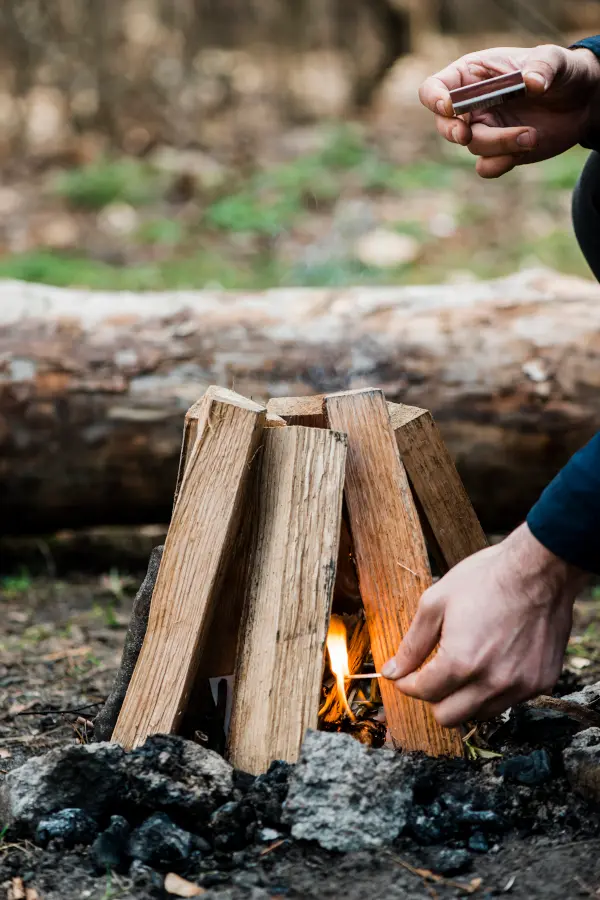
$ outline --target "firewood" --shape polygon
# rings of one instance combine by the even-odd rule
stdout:
[[[149,734],[176,732],[197,672],[199,660],[206,643],[224,570],[237,536],[241,515],[241,501],[259,445],[266,414],[264,407],[224,389],[209,388],[196,410],[196,422],[185,451],[188,460],[179,479],[177,498],[151,605],[147,633],[112,739],[128,747],[138,746]]]
[[[238,651],[228,751],[231,762],[237,767],[255,774],[265,771],[273,759],[296,760],[306,728],[316,728],[324,662],[324,646],[332,600],[338,553],[347,441],[343,434],[308,428],[265,429],[252,505],[247,513],[254,523],[252,553]]]
[[[328,395],[324,401],[328,425],[348,435],[348,453],[345,495],[349,511],[361,592],[368,622],[373,658],[379,672],[385,661],[395,654],[414,617],[420,597],[432,581],[424,539],[405,470],[402,464],[383,393],[375,389]],[[380,685],[390,734],[395,743],[407,750],[421,750],[433,755],[461,755],[463,748],[458,732],[443,728],[436,722],[430,706],[401,694],[390,681],[382,679]]]
[[[486,538],[458,472],[429,410],[397,404],[388,404],[390,418],[400,453],[414,492],[417,496],[440,553],[435,555],[445,561],[444,569],[451,568],[465,558],[487,546]]]

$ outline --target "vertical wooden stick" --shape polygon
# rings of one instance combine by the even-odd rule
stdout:
[[[349,510],[361,591],[366,613],[375,665],[378,670],[395,653],[413,618],[421,595],[432,582],[425,544],[407,477],[400,458],[385,399],[381,391],[367,390],[327,396],[324,402],[328,425],[347,434],[349,443],[346,473],[346,500]],[[430,706],[402,695],[391,682],[381,679],[381,690],[391,736],[398,745],[408,750],[421,750],[433,755],[461,755],[464,749],[458,732],[442,728],[434,719]]]
[[[241,515],[241,501],[263,430],[266,412],[262,406],[224,389],[209,387],[197,411],[195,431],[185,451],[188,460],[179,479],[177,499],[152,600],[146,637],[112,739],[128,747],[138,746],[149,734],[176,732],[197,672],[199,656],[205,646],[223,573],[236,538]]]
[[[273,759],[296,760],[306,728],[316,728],[324,662],[324,648],[334,587],[340,531],[347,438],[334,432],[301,427],[265,430],[253,505],[254,539],[238,652],[232,714],[228,746],[232,765],[255,774],[265,771]]]
[[[486,538],[460,477],[432,416],[428,410],[397,404],[388,404],[399,450],[413,489],[419,500],[436,542],[448,568],[487,546]]]

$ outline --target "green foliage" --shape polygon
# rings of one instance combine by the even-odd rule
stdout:
[[[589,152],[580,147],[575,147],[564,154],[542,162],[536,168],[535,176],[547,187],[556,190],[572,190],[575,186],[587,158]]]
[[[181,243],[185,234],[185,229],[181,222],[175,219],[165,217],[150,220],[141,226],[138,233],[138,239],[143,243],[151,245],[158,245],[174,247]]]
[[[256,192],[250,190],[222,198],[210,206],[206,213],[206,223],[212,226],[230,232],[246,232],[273,237],[292,224],[295,215],[298,211],[297,205],[291,197],[278,197],[262,200]]]
[[[146,164],[135,159],[123,158],[115,160],[104,159],[82,167],[63,172],[57,178],[54,184],[54,192],[64,198],[73,206],[93,210],[99,210],[111,203],[118,201],[125,202],[135,206],[151,202],[160,195],[162,188],[162,178]]]
[[[0,590],[8,597],[14,598],[28,592],[32,586],[32,577],[26,569],[21,569],[20,575],[6,576],[0,578]]]

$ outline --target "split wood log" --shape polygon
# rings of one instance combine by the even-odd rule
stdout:
[[[252,507],[253,542],[237,659],[228,750],[230,761],[238,768],[256,775],[265,771],[274,758],[295,762],[307,727],[316,729],[324,663],[324,647],[332,602],[340,533],[347,440],[344,434],[302,427],[265,430]]]
[[[457,286],[273,290],[255,295],[211,291],[164,294],[109,294],[8,282],[0,284],[0,489],[5,533],[36,533],[64,528],[169,521],[185,411],[211,382],[226,385],[254,398],[344,390],[375,382],[389,398],[431,410],[486,531],[500,531],[517,525],[562,463],[600,428],[600,287],[584,280],[541,271],[518,274],[507,279]]]
[[[348,453],[345,495],[349,511],[360,585],[369,631],[374,662],[377,670],[395,654],[414,617],[420,597],[432,581],[424,539],[405,470],[401,461],[384,396],[381,391],[367,390],[326,396],[324,405],[328,426],[348,434]],[[395,743],[406,750],[424,751],[432,755],[461,755],[464,750],[458,731],[443,728],[436,722],[430,705],[402,695],[391,682],[381,678],[381,690],[389,731]]]
[[[399,451],[416,499],[424,531],[442,573],[468,556],[487,546],[485,535],[455,465],[430,411],[387,401],[387,408]],[[267,408],[273,415],[277,414],[290,424],[300,422],[320,429],[326,425],[324,409],[325,394],[311,397],[274,398],[268,402]]]
[[[113,741],[135,748],[152,733],[170,733],[177,730],[197,674],[199,660],[205,648],[225,567],[230,558],[241,520],[241,505],[265,422],[266,409],[226,389],[209,388],[200,404],[196,439],[188,449],[189,459],[183,474],[152,600],[146,637],[113,734]]]
[[[430,412],[422,409],[399,404],[388,404],[390,419],[400,454],[414,493],[423,512],[421,519],[426,524],[425,535],[429,529],[436,551],[435,556],[443,572],[467,557],[487,546],[487,540],[456,468]]]

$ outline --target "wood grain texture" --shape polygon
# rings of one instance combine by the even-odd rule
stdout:
[[[256,774],[265,771],[273,759],[296,760],[306,728],[316,728],[324,662],[324,647],[331,608],[339,543],[347,441],[345,436],[330,431],[299,427],[265,430],[252,512],[255,533],[238,651],[228,751],[229,759],[238,768]]]
[[[457,470],[430,412],[412,407],[394,404],[395,409],[391,418],[400,454],[413,488],[447,568],[451,568],[465,558],[487,546],[487,540]]]
[[[421,595],[432,582],[424,539],[405,470],[401,462],[385,399],[381,391],[367,390],[327,396],[324,402],[328,425],[349,435],[345,496],[349,511],[361,591],[368,624],[374,661],[378,670],[397,650],[412,621]],[[456,731],[444,729],[435,721],[430,706],[402,695],[391,682],[381,678],[381,689],[389,729],[394,742],[403,749],[424,751],[432,755],[462,755],[462,741]]]
[[[209,388],[199,405],[195,407],[196,433],[185,451],[187,458],[152,600],[146,637],[113,735],[113,741],[130,748],[141,744],[149,734],[176,732],[198,669],[199,658],[207,640],[224,571],[235,542],[241,515],[241,502],[263,431],[266,409],[226,389]]]

